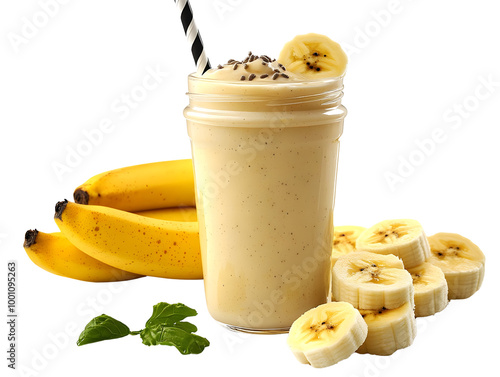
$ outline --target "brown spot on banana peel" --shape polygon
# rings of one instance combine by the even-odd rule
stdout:
[[[66,198],[64,201],[61,201],[56,204],[55,209],[55,213],[54,218],[62,221],[62,220],[61,216],[67,205],[68,201]]]
[[[32,230],[28,230],[25,234],[25,239],[23,245],[24,248],[28,248],[35,244],[36,243],[36,239],[38,234],[38,230],[36,229]]]
[[[77,188],[74,192],[73,196],[74,198],[75,203],[80,204],[88,205],[89,201],[89,196],[88,192],[80,188]]]

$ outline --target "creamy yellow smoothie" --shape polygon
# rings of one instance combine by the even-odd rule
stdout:
[[[266,56],[255,56],[250,53],[246,60],[235,61],[208,71],[203,76],[191,74],[188,80],[190,104],[184,111],[191,143],[195,174],[198,218],[199,223],[206,299],[209,311],[215,320],[237,329],[258,332],[286,331],[301,313],[327,301],[333,228],[333,212],[339,142],[346,110],[341,104],[343,84],[342,77],[313,80],[288,72],[284,66]]]

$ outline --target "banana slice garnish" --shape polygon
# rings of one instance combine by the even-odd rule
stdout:
[[[448,283],[448,299],[463,299],[472,296],[480,287],[484,278],[485,266],[485,256],[478,246],[468,239],[458,234],[450,233],[438,233],[428,238],[430,245],[431,252],[428,261],[442,270]]]
[[[358,250],[363,250],[381,254],[392,254],[397,256],[403,260],[405,268],[411,268],[423,264],[430,254],[430,250],[427,238],[422,227],[418,221],[409,219],[399,219],[397,220],[386,220],[378,223],[363,232],[358,238],[356,242],[356,246]]]
[[[339,77],[343,75],[346,69],[347,63],[347,56],[338,43],[323,35],[312,33],[302,35],[298,35],[292,40],[285,44],[279,56],[278,61],[286,67],[291,72],[302,74],[311,78]]]
[[[413,279],[415,310],[416,317],[422,317],[432,315],[443,310],[448,304],[448,286],[444,274],[441,269],[427,262],[421,265],[408,270]]]
[[[413,285],[411,276],[404,268],[402,261],[393,255],[383,255],[361,251],[356,251],[340,257],[333,268],[332,281],[332,295],[334,300],[348,302],[358,309],[366,309],[371,310],[384,307],[388,309],[396,309],[409,301],[413,307]]]
[[[332,265],[334,265],[337,259],[341,256],[356,250],[356,241],[359,236],[366,228],[359,226],[335,226],[334,229],[333,241],[332,256]]]
[[[306,312],[293,323],[290,329],[287,341],[288,345],[297,359],[302,363],[311,365],[316,368],[327,367],[347,358],[358,349],[365,340],[368,332],[367,326],[360,313],[351,304],[343,302],[331,302],[319,306]]]
[[[368,334],[366,339],[362,346],[356,351],[359,353],[368,353],[378,355],[390,355],[399,349],[406,348],[412,344],[417,332],[416,321],[411,303],[407,303],[396,309],[390,309],[383,308],[376,310],[359,310],[368,327]]]

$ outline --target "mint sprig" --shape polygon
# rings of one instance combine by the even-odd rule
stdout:
[[[197,311],[183,304],[170,304],[161,302],[153,307],[153,313],[146,323],[145,328],[138,331],[132,331],[123,323],[111,317],[104,314],[93,319],[88,323],[80,335],[76,345],[80,346],[105,340],[115,339],[130,335],[140,335],[143,343],[148,346],[155,345],[161,345],[174,346],[182,354],[198,354],[211,344],[208,340],[196,334],[197,328],[194,324],[182,320],[188,317],[197,316]]]

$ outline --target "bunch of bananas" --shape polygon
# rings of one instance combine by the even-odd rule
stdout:
[[[429,316],[443,310],[451,299],[466,299],[480,289],[484,276],[485,256],[475,244],[461,235],[450,233],[439,233],[427,238],[419,222],[408,219],[382,221],[367,229],[359,226],[335,226],[332,256],[331,302],[310,310],[304,314],[292,325],[288,339],[288,345],[298,360],[316,367],[328,366],[348,357],[354,352],[388,356],[399,349],[411,346],[416,335],[416,317]],[[361,317],[365,326],[359,322]]]
[[[145,164],[127,167],[106,172],[93,177],[76,189],[74,193],[74,203],[66,200],[57,203],[54,219],[61,232],[57,233],[45,233],[34,230],[26,231],[24,247],[31,260],[40,267],[54,274],[85,281],[100,282],[127,280],[145,276],[184,279],[202,279],[202,269],[196,213],[192,161],[188,159]]]

